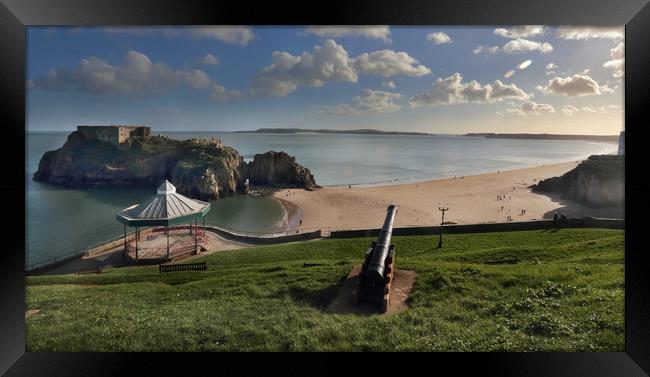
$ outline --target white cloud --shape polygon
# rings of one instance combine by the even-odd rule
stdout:
[[[128,51],[120,65],[112,65],[105,60],[95,57],[91,57],[81,60],[78,66],[73,69],[50,69],[47,74],[32,81],[34,89],[55,90],[70,90],[94,94],[118,94],[122,95],[137,94],[162,94],[180,87],[186,87],[202,90],[212,89],[211,99],[222,101],[240,97],[242,93],[232,90],[227,90],[204,72],[198,69],[186,70],[175,70],[164,63],[153,63],[145,54],[135,51]]]
[[[464,83],[461,73],[455,73],[449,77],[437,79],[432,90],[427,93],[418,94],[410,98],[409,102],[412,107],[423,105],[445,105],[465,103],[469,102],[486,103],[498,102],[507,99],[514,99],[525,100],[530,96],[514,84],[503,84],[499,79],[490,84],[483,85],[474,80]]]
[[[355,36],[373,39],[379,39],[389,43],[391,42],[390,35],[390,30],[389,26],[310,26],[305,28],[304,33],[324,37],[331,37],[335,38],[349,36]]]
[[[562,26],[557,29],[556,36],[561,39],[570,40],[575,40],[604,39],[611,39],[616,40],[624,38],[624,27],[582,27]]]
[[[198,89],[205,89],[210,87],[213,81],[207,74],[200,70],[175,70],[164,63],[154,63],[143,53],[131,50],[127,52],[120,65],[111,65],[108,61],[95,57],[91,57],[81,60],[77,67],[73,69],[50,69],[46,75],[33,80],[34,89],[59,90],[72,90],[97,94],[163,93],[175,88],[183,86]]]
[[[555,113],[555,110],[553,106],[549,104],[541,104],[530,101],[526,101],[528,102],[523,103],[521,108],[524,112],[529,114],[540,115],[543,113]]]
[[[284,96],[298,89],[300,85],[319,87],[325,85],[328,81],[357,82],[358,78],[357,73],[353,66],[354,60],[349,58],[347,51],[333,40],[329,39],[324,42],[323,46],[315,46],[313,52],[305,52],[300,56],[295,56],[285,52],[274,51],[272,55],[272,64],[264,68],[252,79],[252,93],[261,95]]]
[[[563,113],[568,116],[572,116],[576,113],[580,111],[578,108],[572,105],[565,105],[562,110]]]
[[[538,42],[520,38],[511,41],[505,44],[502,49],[505,53],[512,54],[522,53],[529,52],[537,51],[543,53],[548,53],[553,51],[553,47],[550,43],[546,42]]]
[[[427,41],[432,42],[436,45],[440,44],[451,43],[454,41],[445,33],[443,32],[435,32],[433,33],[429,33],[426,38]]]
[[[390,77],[398,75],[415,76],[423,76],[431,73],[430,69],[420,64],[417,60],[410,56],[405,52],[397,52],[385,49],[368,53],[362,53],[354,59],[354,66],[360,73],[379,75],[385,77]]]
[[[518,67],[521,71],[522,70],[528,67],[532,64],[532,60],[527,60],[518,65]]]
[[[549,104],[541,104],[531,101],[526,101],[518,108],[514,108],[506,109],[506,111],[520,115],[524,116],[527,115],[541,115],[545,113],[555,113],[555,110],[553,106]]]
[[[219,59],[215,56],[209,53],[206,54],[206,55],[198,59],[197,60],[198,63],[204,65],[218,65],[219,63]]]
[[[582,112],[586,112],[598,114],[604,114],[608,111],[607,110],[605,106],[595,107],[591,105],[589,105],[581,107]]]
[[[546,70],[552,70],[557,68],[558,66],[554,63],[552,62],[550,63],[545,66]]]
[[[224,43],[245,46],[255,37],[252,28],[244,26],[202,26],[198,27],[190,27],[189,30],[190,35],[196,38],[207,38],[216,40]]]
[[[155,36],[174,37],[180,35],[181,33],[180,29],[171,27],[165,27],[161,28],[157,27],[135,27],[126,26],[122,27],[107,27],[102,29],[104,33],[111,35],[118,35],[120,34],[138,36]]]
[[[505,78],[509,78],[513,76],[515,72],[514,70],[511,70],[507,71],[504,75]]]
[[[315,46],[313,53],[305,52],[298,57],[285,52],[273,52],[272,56],[273,64],[262,69],[252,80],[252,93],[261,95],[284,96],[296,90],[302,85],[306,86],[319,87],[330,81],[349,82],[357,83],[359,73],[390,77],[398,75],[419,76],[429,74],[431,71],[406,53],[389,50],[382,50],[361,54],[355,58],[350,58],[346,50],[333,40],[329,39],[324,42],[323,46]]]
[[[552,71],[547,71],[546,74],[548,76],[557,74],[556,73],[556,71],[550,70]]]
[[[500,51],[500,50],[499,46],[486,46],[480,45],[482,46],[477,46],[473,51],[474,54],[487,53],[493,54]]]
[[[616,105],[600,106],[587,105],[580,108],[578,108],[572,105],[565,105],[562,110],[564,114],[568,116],[572,116],[579,112],[595,114],[606,114],[610,112],[616,112],[620,107]]]
[[[397,111],[402,107],[394,101],[401,99],[401,94],[377,90],[364,89],[360,95],[353,98],[352,102],[347,104],[340,104],[336,106],[324,106],[320,107],[320,111],[331,114],[357,114],[380,113],[385,113]]]
[[[153,36],[176,37],[182,35],[188,35],[195,38],[207,38],[216,40],[224,43],[245,46],[256,36],[251,28],[246,26],[194,26],[185,28],[171,27],[112,27],[104,28],[103,31],[108,34],[123,34],[139,36]]]
[[[609,68],[613,68],[614,71],[612,75],[616,78],[620,78],[624,76],[624,42],[620,42],[614,49],[610,49],[610,57],[613,59],[604,63],[602,67]]]
[[[618,90],[618,85],[615,85],[614,88],[610,88],[610,84],[609,80],[606,84],[602,85],[600,85],[600,89],[601,93],[614,93],[617,88]]]
[[[560,77],[556,77],[548,81],[545,86],[538,86],[535,88],[544,94],[558,94],[568,96],[579,96],[598,95],[602,94],[600,85],[588,75],[574,74],[573,76],[569,76],[565,78]]]
[[[515,26],[511,28],[498,28],[494,30],[494,34],[500,36],[507,38],[515,39],[520,38],[526,38],[541,35],[545,33],[546,29],[544,26],[536,25],[522,25],[518,26]]]
[[[396,85],[394,81],[390,80],[391,81],[383,82],[382,81],[382,86],[385,87],[392,89],[395,89],[396,87]]]
[[[610,56],[614,59],[622,59],[625,57],[624,50],[624,44],[625,43],[621,42],[614,48],[610,50]]]
[[[210,98],[218,102],[225,102],[242,97],[242,93],[237,90],[229,90],[222,86],[214,82]]]

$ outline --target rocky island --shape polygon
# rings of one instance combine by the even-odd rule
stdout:
[[[542,180],[537,184],[532,186],[533,192],[559,193],[564,197],[592,207],[602,207],[614,205],[622,205],[624,201],[625,182],[624,177],[624,155],[592,155],[586,160],[582,162],[574,169],[561,176]]]
[[[71,132],[62,148],[46,152],[41,158],[37,172],[33,176],[33,180],[71,187],[155,187],[166,178],[175,184],[180,193],[204,200],[209,200],[235,193],[246,193],[250,185],[283,188],[291,187],[309,189],[319,187],[310,171],[296,162],[295,158],[284,152],[271,151],[255,155],[253,161],[247,163],[235,148],[223,145],[219,139],[203,139],[175,140],[163,135],[151,136],[149,127],[137,126],[78,126],[77,131]]]

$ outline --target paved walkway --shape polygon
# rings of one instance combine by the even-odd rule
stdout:
[[[135,261],[131,258],[122,256],[123,246],[119,246],[103,253],[90,257],[86,257],[80,256],[69,260],[63,263],[44,270],[38,273],[38,275],[56,275],[73,273],[77,271],[88,270],[96,268],[121,267],[136,265]],[[166,256],[166,245],[167,239],[164,233],[160,233],[148,240],[144,240],[138,244],[144,248],[143,255],[139,253],[142,257],[137,265],[157,264],[160,262],[160,258]],[[189,256],[185,259],[203,256],[219,251],[237,249],[250,247],[251,245],[226,239],[210,231],[206,231],[206,235],[208,239],[207,251],[203,252],[196,256]],[[190,241],[194,241],[194,236],[187,233],[175,234],[170,235],[170,247],[175,243]],[[150,253],[146,253],[147,247]]]

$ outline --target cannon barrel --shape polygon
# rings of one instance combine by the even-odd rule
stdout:
[[[366,280],[371,287],[376,287],[384,284],[385,263],[390,249],[392,234],[394,220],[397,210],[396,205],[390,205],[387,209],[386,217],[382,228],[366,269]]]

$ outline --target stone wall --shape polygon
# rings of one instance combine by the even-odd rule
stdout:
[[[78,126],[76,130],[87,138],[103,141],[118,145],[127,141],[133,137],[140,137],[144,138],[149,137],[151,131],[150,127],[140,126],[135,125],[131,126],[112,125],[110,126]]]

